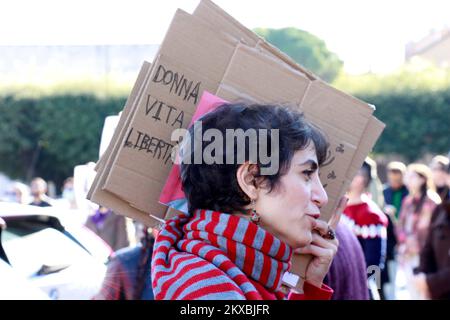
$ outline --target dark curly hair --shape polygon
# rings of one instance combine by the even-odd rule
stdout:
[[[226,129],[241,129],[245,131],[249,129],[267,129],[267,156],[271,157],[271,129],[279,129],[279,144],[278,171],[271,175],[260,175],[261,168],[271,166],[270,162],[265,164],[260,161],[259,149],[256,163],[257,169],[256,179],[268,187],[269,192],[273,191],[277,186],[282,176],[287,173],[293,156],[296,151],[305,149],[312,141],[315,146],[319,166],[324,162],[328,148],[328,143],[323,133],[316,127],[304,118],[303,114],[287,106],[252,104],[238,103],[234,104],[225,104],[200,118],[203,132],[209,129],[219,130],[224,138],[224,148],[221,156],[223,160],[221,165],[217,163],[209,164],[194,164],[194,145],[182,151],[184,159],[190,159],[181,163],[181,170],[182,186],[188,202],[188,207],[190,212],[196,209],[207,209],[224,212],[242,211],[245,206],[249,204],[250,200],[241,189],[238,183],[236,175],[238,168],[243,163],[235,163],[230,164],[225,161],[226,155]],[[249,139],[245,139],[245,161],[249,161],[249,152],[250,144]],[[208,142],[203,141],[201,148],[202,153],[214,141]],[[192,142],[194,135],[194,126],[190,126],[189,133]],[[233,140],[235,156],[238,147],[236,139]]]

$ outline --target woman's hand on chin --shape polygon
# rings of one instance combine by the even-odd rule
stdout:
[[[338,240],[334,235],[334,239],[326,239],[331,227],[333,234],[339,222],[342,213],[346,206],[348,200],[346,197],[342,197],[336,210],[336,211],[328,223],[317,219],[317,224],[315,229],[312,233],[312,239],[311,243],[301,248],[295,250],[295,253],[305,254],[309,254],[313,256],[311,261],[306,270],[305,277],[305,281],[317,287],[322,287],[323,280],[328,272],[334,258],[337,252],[339,244]]]

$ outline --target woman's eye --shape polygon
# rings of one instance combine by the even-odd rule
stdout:
[[[303,171],[303,173],[307,178],[307,180],[310,180],[315,171],[313,170],[307,170]]]

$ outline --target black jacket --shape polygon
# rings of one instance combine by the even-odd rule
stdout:
[[[419,271],[426,273],[426,278],[432,299],[450,299],[450,202],[448,201],[440,205],[434,211],[430,226],[430,231],[420,257],[420,264]]]

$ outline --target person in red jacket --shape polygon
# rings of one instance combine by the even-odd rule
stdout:
[[[348,204],[344,211],[342,221],[349,226],[357,237],[364,253],[366,264],[368,268],[378,267],[382,271],[385,266],[387,233],[388,219],[386,215],[370,197],[366,192],[371,180],[371,166],[365,161],[362,167],[355,176],[352,181],[347,195],[349,199]],[[372,291],[372,298],[374,296]]]
[[[209,130],[224,139],[224,148],[213,148],[215,139],[196,140],[195,124],[189,129],[190,143],[182,145],[181,177],[183,190],[188,203],[189,212],[178,215],[163,225],[155,241],[152,263],[152,286],[156,300],[227,299],[245,300],[300,299],[330,299],[333,291],[323,283],[339,244],[333,230],[338,222],[346,201],[342,199],[339,207],[329,224],[319,219],[321,208],[329,201],[319,178],[319,168],[326,157],[328,144],[323,134],[299,113],[286,107],[266,105],[225,104],[201,117],[198,122],[205,133]],[[296,252],[314,255],[312,261],[306,269],[304,292],[286,292],[282,287],[283,276],[290,268],[292,255]],[[226,130],[264,129],[268,131],[270,147],[266,151],[274,156],[267,163],[259,152],[255,159],[250,158],[250,146],[262,147],[263,140],[244,139],[245,144],[239,146],[237,138],[226,134]],[[214,163],[197,162],[195,156],[213,150]],[[273,174],[262,175],[263,169],[275,165],[280,169]],[[239,160],[239,152],[243,152],[243,159]]]

